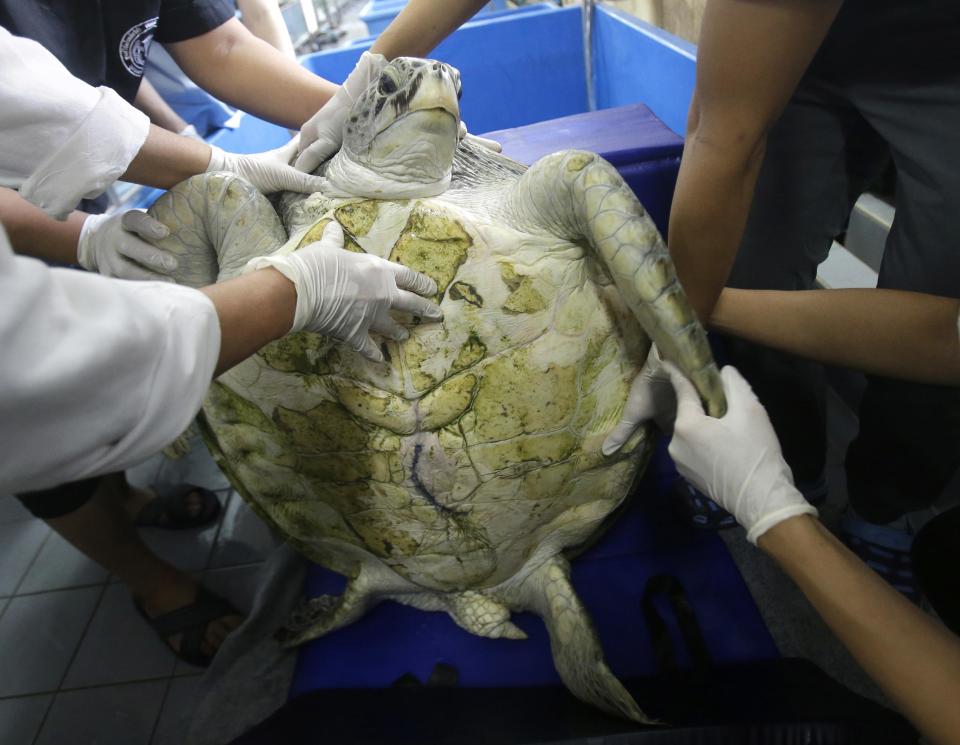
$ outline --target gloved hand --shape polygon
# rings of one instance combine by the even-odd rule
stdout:
[[[429,320],[440,321],[443,316],[439,306],[419,295],[435,295],[439,289],[433,279],[408,268],[372,255],[348,251],[343,248],[343,233],[339,224],[332,221],[326,227],[320,240],[292,253],[274,257],[258,257],[247,263],[247,271],[270,267],[277,269],[295,284],[297,295],[296,312],[290,333],[306,330],[337,338],[370,360],[381,363],[384,359],[378,346],[368,334],[373,331],[400,342],[409,337],[409,332],[390,317],[390,310],[404,311]]]
[[[354,69],[331,99],[325,104],[300,128],[300,154],[296,161],[295,166],[299,171],[310,173],[341,148],[343,133],[343,125],[355,101],[367,88],[371,82],[380,75],[388,60],[383,55],[364,51]]]
[[[458,140],[468,139],[476,144],[498,153],[502,152],[502,146],[494,140],[474,135],[469,132],[465,123],[461,119],[458,129]]]
[[[228,153],[215,146],[211,146],[211,157],[206,172],[228,171],[244,178],[264,194],[285,190],[307,193],[312,193],[321,190],[324,180],[297,170],[289,164],[296,154],[298,146],[298,137],[294,137],[285,146],[258,154],[240,154]]]
[[[646,362],[634,380],[619,422],[604,440],[601,450],[606,457],[620,449],[623,445],[640,426],[653,418],[664,432],[668,432],[675,416],[676,400],[673,387],[666,372],[663,368],[663,361],[657,348],[654,344],[650,350]]]
[[[174,281],[169,275],[178,267],[177,257],[165,250],[154,246],[149,241],[163,239],[169,235],[169,228],[138,209],[124,212],[107,215],[89,215],[82,225],[77,250],[78,263],[84,268],[107,276],[133,280]]]
[[[676,391],[677,411],[673,436],[668,449],[681,475],[732,514],[747,531],[747,539],[755,544],[760,536],[779,522],[801,514],[817,515],[817,510],[807,502],[794,485],[791,470],[782,457],[780,446],[767,414],[747,382],[733,366],[725,366],[720,373],[728,406],[727,413],[721,419],[705,415],[697,391],[677,368],[667,361],[664,366]]]

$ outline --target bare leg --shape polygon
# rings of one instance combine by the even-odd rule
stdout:
[[[51,527],[84,554],[118,577],[128,588],[151,618],[191,604],[196,598],[198,583],[189,576],[166,563],[153,554],[140,539],[121,502],[139,500],[139,495],[124,501],[128,488],[122,475],[112,475],[104,479],[91,500],[70,514],[46,520]],[[203,654],[213,655],[225,637],[242,622],[242,617],[231,615],[209,622],[205,632]],[[170,639],[171,647],[179,649],[180,636]]]
[[[157,496],[152,490],[135,487],[127,482],[124,474],[112,474],[103,480],[110,480],[110,496],[115,499],[116,504],[120,505],[130,521],[134,523],[144,507]],[[200,513],[203,508],[203,500],[197,492],[191,492],[185,497],[188,515],[193,518]]]

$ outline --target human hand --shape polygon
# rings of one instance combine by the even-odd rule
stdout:
[[[368,334],[374,331],[398,342],[409,338],[409,332],[392,318],[389,310],[404,311],[429,320],[440,321],[443,316],[439,306],[423,297],[436,294],[438,290],[434,280],[408,268],[369,254],[348,251],[343,248],[343,232],[339,224],[331,221],[326,227],[320,240],[292,253],[274,257],[258,257],[248,262],[247,271],[272,266],[293,282],[298,293],[292,332],[307,330],[339,339],[370,360],[381,363],[384,359],[378,346]]]
[[[387,63],[387,59],[381,54],[364,52],[354,69],[331,99],[324,104],[300,129],[300,153],[294,166],[299,170],[311,174],[317,167],[340,149],[343,136],[343,125],[355,101],[380,74]]]
[[[638,428],[651,419],[655,420],[662,430],[668,432],[675,416],[676,406],[676,398],[657,346],[653,345],[641,370],[634,379],[619,422],[604,440],[601,449],[603,455],[608,456],[619,450]]]
[[[77,248],[78,263],[85,269],[97,272],[105,276],[134,280],[148,280],[172,282],[170,275],[178,267],[178,260],[173,254],[154,245],[149,241],[163,239],[170,234],[168,228],[142,211],[131,210],[107,215],[89,215],[82,225]]]
[[[754,544],[763,533],[784,520],[802,514],[818,515],[816,509],[808,503],[794,485],[791,470],[782,457],[780,445],[766,412],[747,382],[733,366],[722,368],[721,378],[728,405],[727,412],[721,419],[705,415],[698,392],[676,367],[666,361],[664,367],[676,392],[677,410],[673,434],[668,450],[682,476],[732,514],[747,531],[747,539]]]
[[[215,146],[211,146],[211,158],[206,172],[227,171],[242,177],[264,194],[285,190],[306,193],[320,192],[324,179],[299,171],[290,165],[297,152],[299,139],[295,136],[285,146],[257,154],[240,154],[228,153]]]

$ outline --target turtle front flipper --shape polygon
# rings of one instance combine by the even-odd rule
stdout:
[[[561,556],[555,555],[548,559],[515,585],[502,587],[500,591],[511,607],[530,610],[542,617],[547,628],[556,669],[567,688],[578,698],[607,712],[644,724],[659,724],[641,710],[631,695],[614,675],[605,663],[602,649],[589,615],[571,584],[569,563]]]
[[[228,173],[207,173],[191,177],[166,192],[148,210],[148,214],[168,227],[171,235],[154,243],[177,257],[179,266],[171,275],[177,283],[193,287],[201,287],[239,275],[250,258],[274,253],[288,238],[271,203],[246,180]]]
[[[697,320],[678,279],[668,251],[653,221],[614,167],[594,153],[568,150],[541,158],[517,181],[508,195],[506,206],[519,224],[544,229],[570,241],[587,241],[609,273],[625,301],[665,358],[676,364],[693,383],[706,403],[708,414],[721,417],[727,409],[720,377],[709,347],[704,329]]]

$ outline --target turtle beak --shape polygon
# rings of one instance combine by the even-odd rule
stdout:
[[[437,62],[424,78],[416,93],[410,102],[409,108],[410,112],[434,109],[444,110],[456,119],[459,119],[459,98],[461,90],[460,75],[456,68]]]

